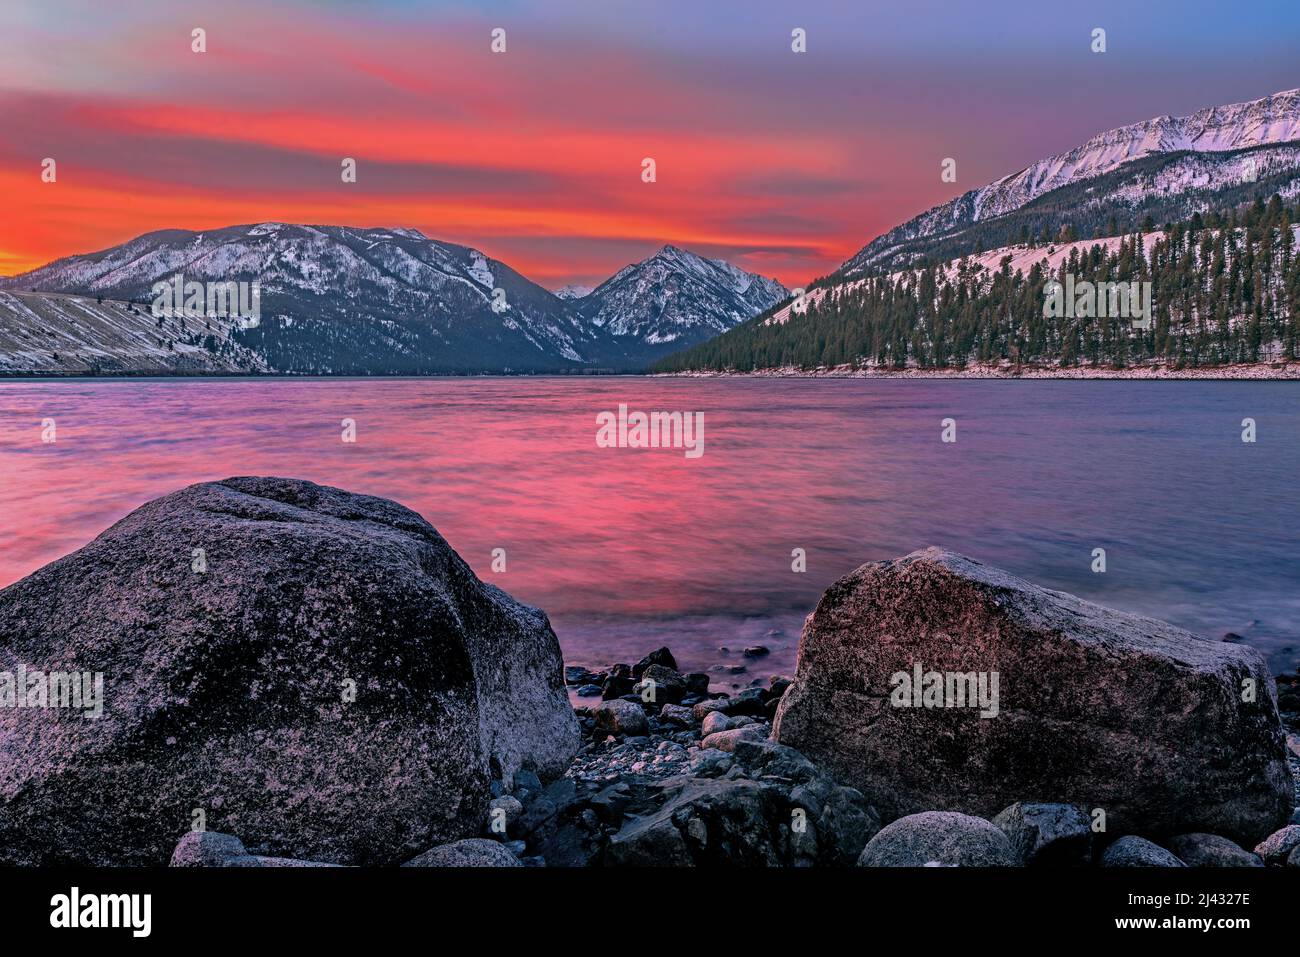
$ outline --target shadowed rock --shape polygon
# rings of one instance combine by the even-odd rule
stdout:
[[[1170,849],[1187,867],[1264,867],[1260,857],[1245,850],[1226,838],[1211,834],[1195,833],[1173,837],[1168,844]]]
[[[434,848],[406,863],[402,867],[521,867],[521,863],[501,844],[492,840],[477,838],[457,841]]]
[[[1288,819],[1292,793],[1272,679],[1260,654],[1249,648],[1205,640],[1161,622],[1112,610],[1043,588],[945,550],[930,548],[897,560],[864,565],[828,588],[804,627],[795,683],[780,700],[772,737],[799,750],[863,794],[887,819],[936,807],[990,816],[1015,802],[1072,804],[1106,812],[1109,830],[1162,834],[1218,832],[1250,846]],[[996,708],[903,706],[901,674],[910,678],[920,671],[998,677]]]
[[[1131,835],[1122,837],[1110,845],[1101,856],[1100,864],[1104,867],[1185,867],[1185,863],[1169,851],[1143,838]]]
[[[873,836],[866,844],[857,863],[861,867],[989,866],[1015,866],[1020,864],[1006,834],[986,820],[954,812],[935,811],[911,815],[892,822]]]
[[[561,774],[578,747],[579,731],[564,692],[559,646],[544,614],[482,582],[423,517],[391,501],[282,478],[236,478],[192,486],[143,505],[83,548],[0,592],[0,670],[54,668],[103,673],[103,714],[95,719],[67,709],[0,709],[0,861],[11,864],[162,865],[199,808],[210,824],[269,854],[347,864],[397,863],[432,845],[479,831],[493,778],[508,781],[525,765],[547,778]]]

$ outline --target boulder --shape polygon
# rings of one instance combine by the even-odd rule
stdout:
[[[1254,853],[1260,857],[1268,865],[1282,865],[1294,849],[1300,846],[1300,825],[1288,825],[1271,834],[1257,845],[1254,849]]]
[[[633,687],[633,693],[649,701],[661,704],[665,703],[680,704],[687,692],[686,684],[682,675],[675,670],[664,665],[650,664],[644,669],[639,682]]]
[[[163,865],[197,809],[251,845],[290,857],[349,864],[395,864],[421,847],[479,831],[491,784],[528,765],[549,778],[562,774],[580,743],[578,725],[566,698],[558,643],[544,614],[479,580],[434,528],[416,513],[392,501],[288,479],[248,477],[195,485],[143,505],[82,548],[0,591],[0,663],[103,674],[102,715],[96,718],[63,709],[0,709],[0,864]]]
[[[694,717],[691,709],[676,704],[664,704],[660,710],[660,719],[679,728],[690,728],[694,726]]]
[[[649,729],[647,717],[641,705],[622,699],[616,699],[603,702],[594,712],[597,729],[608,733],[624,735],[647,735]]]
[[[1071,866],[1084,866],[1090,863],[1092,838],[1091,822],[1087,814],[1075,806],[1064,804],[1038,804],[1017,802],[996,815],[991,822],[1007,835],[1021,863],[1028,865]]]
[[[1014,866],[1018,863],[1015,852],[1004,832],[986,820],[954,812],[932,811],[907,816],[894,821],[875,834],[866,844],[857,862],[857,867],[976,866]]]
[[[172,854],[169,866],[174,867],[334,867],[338,865],[321,862],[249,854],[242,843],[235,836],[214,832],[188,832],[178,843]]]
[[[631,678],[640,679],[648,667],[652,665],[663,666],[676,672],[678,666],[670,650],[666,646],[653,651],[631,667]]]
[[[405,863],[402,867],[518,867],[523,865],[504,845],[496,841],[480,838],[461,840],[436,847]]]
[[[794,685],[785,694],[775,716],[773,739],[797,748],[842,782],[858,788],[886,819],[934,808],[991,816],[1015,801],[1065,803],[1105,810],[1110,830],[1172,835],[1194,831],[1216,832],[1252,844],[1290,816],[1292,793],[1273,683],[1262,655],[1247,647],[1206,640],[1158,621],[1112,610],[1037,586],[948,551],[931,547],[898,560],[867,564],[830,586],[805,624]]]
[[[725,752],[730,752],[734,750],[738,742],[745,740],[763,740],[765,736],[763,731],[755,726],[742,727],[713,733],[702,739],[700,747],[704,749],[715,749]]]
[[[185,834],[177,844],[170,859],[169,867],[214,867],[231,866],[237,859],[250,856],[242,842],[235,836],[217,832],[200,831],[196,832],[192,831]]]
[[[1169,848],[1187,867],[1264,867],[1263,862],[1259,856],[1245,850],[1226,838],[1214,834],[1195,833],[1175,836],[1169,843]]]
[[[718,732],[729,730],[732,725],[732,719],[720,711],[708,711],[701,723],[701,735],[705,737]]]
[[[698,721],[703,721],[710,713],[724,713],[730,699],[725,697],[697,702],[692,708],[693,717]]]
[[[1186,866],[1180,859],[1169,851],[1143,838],[1132,835],[1119,838],[1107,848],[1101,857],[1100,864],[1104,867],[1182,867]]]

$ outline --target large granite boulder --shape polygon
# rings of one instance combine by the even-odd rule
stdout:
[[[795,682],[780,701],[772,738],[794,747],[864,795],[886,820],[936,807],[990,817],[1014,802],[1071,804],[1105,813],[1109,833],[1221,833],[1249,847],[1286,821],[1293,796],[1273,683],[1262,656],[1251,648],[1206,640],[1161,622],[1109,609],[1034,585],[946,550],[930,548],[896,560],[864,565],[829,587],[804,627]]]
[[[81,549],[0,592],[0,670],[55,668],[102,674],[102,715],[72,709],[0,708],[0,862],[12,864],[162,865],[201,812],[207,827],[238,835],[256,853],[347,864],[398,863],[433,845],[480,832],[494,779],[510,787],[515,770],[527,767],[548,778],[561,774],[579,745],[579,729],[565,695],[559,646],[545,615],[482,581],[420,515],[391,501],[289,479],[248,477],[191,486],[138,508]]]

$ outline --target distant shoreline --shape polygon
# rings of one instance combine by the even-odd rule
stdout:
[[[644,371],[507,373],[503,372],[383,373],[296,373],[213,370],[209,371],[170,371],[26,372],[6,370],[0,373],[0,382],[111,380],[198,380],[231,379],[300,381],[327,380],[512,379],[677,378],[902,379],[1019,380],[1074,381],[1087,380],[1176,381],[1281,381],[1300,380],[1300,360],[1286,363],[1237,364],[1193,369],[1172,369],[1161,367],[1143,367],[1122,369],[1021,367],[1018,371],[1008,364],[946,369],[856,369],[846,366],[809,370],[786,367],[743,372],[703,370],[665,373]]]
[[[786,367],[739,372],[699,371],[664,373],[653,373],[656,377],[679,378],[815,378],[897,379],[1070,380],[1172,380],[1176,381],[1211,380],[1239,381],[1244,380],[1300,380],[1300,361],[1285,363],[1236,364],[1192,369],[1174,369],[1162,367],[1143,367],[1119,369],[1099,368],[1049,368],[1024,366],[1017,370],[1009,364],[947,369],[856,369],[846,366],[809,370]]]

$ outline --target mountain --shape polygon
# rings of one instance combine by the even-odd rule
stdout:
[[[239,323],[214,319],[168,319],[160,325],[148,308],[134,303],[42,293],[0,292],[0,374],[125,373],[152,375],[203,373],[264,373],[269,367],[260,355],[235,340]]]
[[[576,303],[586,323],[609,334],[627,355],[649,357],[711,338],[766,310],[789,296],[787,289],[775,280],[750,273],[721,260],[710,260],[668,244],[651,257],[624,268]]]
[[[1300,166],[1300,88],[1248,102],[1204,109],[1185,117],[1163,116],[1100,133],[1075,149],[1045,159],[930,210],[876,238],[841,266],[843,276],[909,265],[927,257],[948,258],[977,249],[1009,244],[1026,233],[1032,237],[1067,214],[1081,235],[1098,235],[1100,226],[1113,217],[1122,229],[1135,226],[1148,215],[1156,222],[1173,221],[1249,199],[1252,195],[1279,193],[1285,199],[1297,195],[1296,171]]]
[[[563,300],[573,300],[580,299],[588,295],[592,291],[593,287],[576,284],[571,284],[562,287],[554,292],[557,297]]]
[[[262,317],[259,326],[239,332],[240,341],[265,357],[270,366],[283,372],[372,374],[497,371],[558,371],[578,367],[608,352],[605,337],[587,327],[562,301],[505,265],[471,248],[428,239],[416,230],[291,225],[271,222],[199,232],[178,229],[148,233],[112,249],[66,258],[6,281],[6,287],[152,302],[151,285],[182,273],[186,281],[260,282]],[[504,290],[504,311],[493,311],[495,289]]]
[[[681,344],[698,342],[762,311],[786,296],[780,283],[672,247],[628,268],[584,296],[573,286],[554,295],[506,265],[468,247],[429,239],[417,230],[295,225],[271,222],[198,232],[176,229],[148,233],[117,247],[62,259],[0,283],[0,288],[133,302],[146,314],[155,284],[181,274],[186,282],[259,282],[261,315],[255,327],[228,329],[229,361],[251,372],[248,361],[274,371],[304,374],[401,374],[634,370]],[[122,340],[128,323],[94,349],[85,343],[86,359],[64,371],[157,369],[159,358],[150,351],[173,341],[184,347],[195,330],[176,329],[158,336],[144,322],[139,349]],[[43,338],[36,311],[0,308],[0,332],[17,346]],[[213,353],[176,366],[177,371],[228,371]],[[37,364],[40,371],[55,371],[48,356]],[[117,323],[121,310],[110,310],[101,319]],[[70,339],[60,355],[74,355]],[[117,343],[117,356],[105,343]]]

